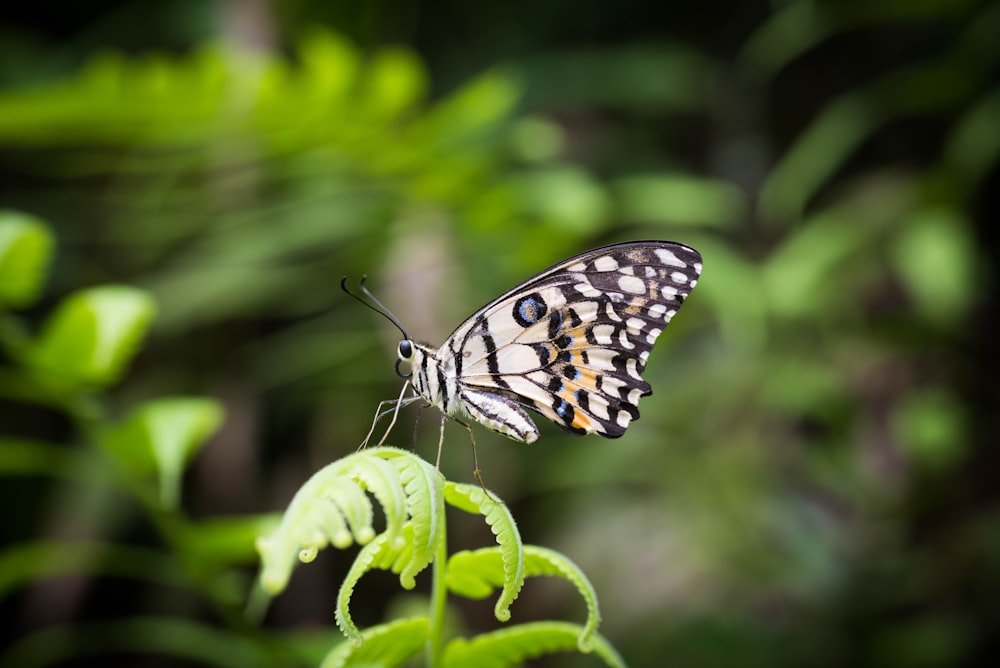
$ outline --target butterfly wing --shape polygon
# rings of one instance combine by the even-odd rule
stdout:
[[[620,437],[633,419],[639,418],[638,400],[652,391],[641,375],[655,341],[696,284],[702,268],[701,255],[694,249],[674,242],[639,241],[598,248],[566,260],[542,272],[490,302],[459,327],[440,349],[451,351],[459,386],[471,390],[485,390],[502,394],[538,412],[565,429],[575,433],[597,433],[609,437]]]

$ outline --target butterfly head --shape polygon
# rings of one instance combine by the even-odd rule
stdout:
[[[413,377],[413,365],[415,348],[412,341],[405,339],[398,344],[397,353],[397,359],[395,363],[395,371],[400,378],[407,379]],[[406,373],[401,372],[401,365],[405,363],[409,366],[410,371]]]

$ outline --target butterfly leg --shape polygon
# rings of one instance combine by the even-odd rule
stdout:
[[[484,482],[478,462],[476,443],[472,427],[467,423],[459,419],[454,420],[467,429],[472,447],[474,465],[474,469],[473,473],[487,497],[492,501],[499,504],[503,502],[493,496],[486,486]]]
[[[440,470],[440,462],[444,439],[445,426],[448,416],[443,411],[441,414],[439,443],[435,466],[438,471]]]
[[[398,402],[395,400],[383,400],[378,404],[372,424],[369,431],[361,443],[358,448],[359,451],[364,449],[367,445],[379,420],[386,415],[396,410]],[[383,408],[387,406],[393,406],[387,410]]]
[[[382,445],[395,423],[398,415],[399,409],[419,399],[417,396],[404,399],[403,396],[409,387],[409,380],[404,385],[398,399],[381,401],[378,406],[370,430],[357,450],[361,450],[365,448],[369,442],[373,434],[378,421],[383,417],[391,413],[393,417],[388,427],[377,445]],[[391,406],[391,408],[385,409],[386,406]]]

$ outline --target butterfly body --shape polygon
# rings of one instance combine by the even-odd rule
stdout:
[[[639,241],[597,248],[566,260],[538,274],[488,303],[464,322],[439,348],[405,339],[399,345],[397,371],[401,362],[410,364],[410,377],[415,393],[450,416],[465,422],[468,417],[519,442],[533,443],[540,434],[525,408],[533,410],[570,432],[579,434],[596,433],[606,437],[620,437],[638,414],[638,400],[652,391],[641,375],[653,344],[696,284],[702,268],[701,254],[684,244],[662,241]]]

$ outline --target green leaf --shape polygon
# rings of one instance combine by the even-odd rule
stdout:
[[[212,399],[186,397],[155,399],[136,409],[121,425],[109,429],[104,436],[104,444],[131,472],[141,475],[154,470],[158,473],[161,501],[165,508],[175,508],[179,500],[181,480],[185,467],[199,449],[222,423],[224,415],[220,404]]]
[[[847,267],[856,266],[866,246],[871,246],[871,239],[880,232],[877,226],[859,224],[863,214],[856,207],[842,206],[824,212],[816,216],[787,239],[783,246],[775,251],[764,266],[758,289],[762,288],[775,312],[786,317],[811,317],[820,312],[829,310],[845,296],[852,298],[853,292],[846,290],[843,275],[848,274]]]
[[[419,59],[410,51],[398,48],[388,48],[375,53],[365,79],[367,94],[363,103],[367,111],[379,118],[393,118],[413,108],[422,99],[427,87],[427,75]]]
[[[584,574],[573,562],[563,555],[550,549],[528,545],[524,549],[524,576],[560,576],[572,583],[584,598],[588,609],[588,619],[577,640],[580,651],[587,652],[592,649],[592,642],[601,619],[595,590]],[[501,586],[504,581],[503,564],[499,548],[491,547],[473,551],[456,552],[449,560],[446,576],[447,587],[455,593],[478,599],[490,595],[494,588]]]
[[[426,640],[428,621],[424,616],[402,619],[372,627],[361,633],[363,643],[357,646],[350,642],[343,642],[328,654],[321,664],[321,668],[344,668],[366,666],[377,666],[381,667],[398,666],[421,650]]]
[[[155,583],[170,586],[184,586],[187,582],[185,575],[181,572],[177,561],[164,553],[145,548],[79,541],[46,541],[42,542],[22,542],[0,552],[0,596],[7,594],[13,589],[36,581],[67,575],[103,575]]]
[[[0,211],[0,307],[23,307],[29,305],[35,301],[41,289],[46,271],[52,256],[53,239],[49,228],[39,220],[33,217],[13,211]]]
[[[657,174],[622,178],[613,184],[624,220],[632,222],[654,222],[668,224],[728,226],[736,223],[744,214],[746,207],[746,198],[739,188],[729,183],[679,174]]]
[[[108,386],[118,379],[135,353],[155,314],[155,302],[145,291],[125,286],[111,285],[84,290],[73,294],[65,299],[46,323],[40,338],[29,353],[32,365],[71,387],[98,388]]]
[[[591,233],[600,228],[608,218],[611,206],[604,189],[584,170],[568,167],[540,170],[521,176],[514,180],[516,197],[528,214],[542,218],[554,228],[564,232],[579,234]]]
[[[74,459],[74,449],[49,443],[4,437],[0,437],[0,475],[63,475],[67,473],[67,464]]]
[[[186,619],[162,617],[132,617],[125,619],[83,623],[77,620],[67,625],[46,627],[6,648],[0,659],[2,665],[23,668],[79,663],[70,658],[101,656],[101,665],[134,664],[137,656],[160,655],[177,659],[183,665],[198,665],[239,668],[265,668],[276,665],[289,665],[290,656],[281,657],[261,651],[260,641],[247,635]],[[121,662],[112,659],[120,654]]]
[[[900,444],[903,451],[918,468],[933,474],[951,473],[960,462],[968,455],[969,439],[966,433],[970,422],[967,410],[959,399],[940,389],[914,391],[903,397],[893,406],[890,421],[893,432]]]
[[[771,172],[761,189],[759,201],[759,215],[764,222],[786,224],[799,218],[814,195],[874,130],[881,120],[881,114],[870,101],[860,94],[849,94],[829,105],[800,136]]]
[[[253,563],[257,558],[255,543],[257,537],[263,533],[274,530],[280,522],[280,516],[274,513],[267,514],[210,518],[186,525],[184,534],[185,546],[190,552],[198,557],[224,563],[237,564]]]
[[[558,652],[573,651],[577,649],[577,639],[583,631],[579,625],[563,622],[546,621],[523,624],[479,635],[471,640],[455,639],[445,647],[444,664],[447,668],[463,668],[470,665],[479,668],[504,668],[522,665],[526,660]],[[625,662],[605,638],[599,635],[594,637],[594,653],[610,666],[624,668]]]
[[[445,486],[445,499],[448,504],[470,513],[483,515],[497,539],[503,570],[503,588],[494,609],[495,616],[500,621],[506,621],[510,619],[509,607],[517,597],[523,585],[525,575],[524,566],[524,549],[519,532],[509,509],[506,505],[495,500],[480,487],[459,483],[447,482]]]
[[[929,209],[918,212],[902,230],[893,250],[892,259],[917,308],[929,320],[944,324],[954,323],[967,311],[976,295],[976,263],[974,243],[970,237],[968,221],[957,212],[945,209]]]

